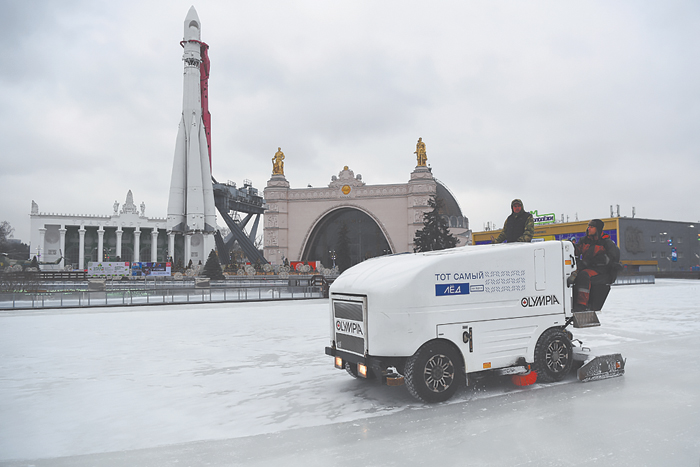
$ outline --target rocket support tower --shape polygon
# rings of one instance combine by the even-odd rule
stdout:
[[[195,8],[191,7],[184,21],[183,54],[184,68],[183,109],[177,135],[169,197],[167,216],[167,228],[169,236],[169,256],[175,258],[175,236],[184,235],[184,254],[183,263],[185,267],[191,259],[194,265],[200,261],[204,263],[209,253],[215,246],[214,234],[216,229],[216,211],[214,199],[211,167],[210,118],[208,110],[208,88],[209,62],[207,52],[209,46],[201,41],[201,24]]]

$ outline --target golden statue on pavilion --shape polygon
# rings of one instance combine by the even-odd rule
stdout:
[[[426,166],[427,159],[426,146],[424,142],[422,141],[422,137],[419,137],[416,147],[416,151],[413,153],[417,155],[417,166],[422,167]]]
[[[281,151],[281,147],[278,147],[278,151],[277,151],[272,159],[273,166],[273,170],[272,175],[284,175],[284,162],[285,156],[283,152]]]

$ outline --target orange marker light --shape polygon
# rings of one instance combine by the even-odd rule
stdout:
[[[357,367],[359,375],[364,378],[367,378],[367,368],[364,364],[360,363],[358,363]]]

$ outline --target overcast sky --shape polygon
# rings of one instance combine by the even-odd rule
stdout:
[[[198,1],[195,5],[202,24],[202,40],[210,45],[211,72],[209,93],[212,118],[213,175],[220,181],[249,179],[262,191],[272,171],[271,159],[279,145],[285,153],[285,174],[292,187],[325,186],[346,164],[368,184],[405,183],[416,164],[414,153],[417,137],[423,137],[434,176],[451,188],[475,232],[491,221],[501,227],[513,198],[522,198],[526,209],[583,219],[610,216],[610,205],[620,205],[620,214],[671,220],[700,221],[697,197],[700,163],[700,4],[696,1],[592,1],[582,2],[450,1],[333,1]],[[109,215],[115,200],[123,203],[130,188],[136,203],[146,202],[146,216],[165,218],[176,133],[182,110],[182,24],[192,1],[0,1],[6,56],[0,67],[0,220],[10,221],[17,237],[29,242],[29,213],[33,199],[41,212]]]

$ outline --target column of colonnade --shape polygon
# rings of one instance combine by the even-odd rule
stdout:
[[[151,232],[151,257],[150,262],[157,262],[157,242],[158,236],[159,234],[158,229],[154,228]]]
[[[59,230],[60,238],[60,249],[59,254],[61,255],[61,259],[58,266],[62,269],[64,267],[65,263],[66,247],[65,249],[66,234],[67,230],[64,225],[61,225]]]
[[[102,225],[100,225],[97,231],[98,237],[98,250],[97,261],[100,262],[104,261],[103,249],[104,247],[104,235],[105,231]]]
[[[42,260],[41,256],[41,252],[43,251],[45,243],[45,240],[46,228],[40,228],[39,230],[40,238],[39,247],[39,251],[37,252],[38,260],[40,261]]]
[[[116,256],[121,259],[122,255],[122,239],[123,231],[121,226],[119,226],[116,231]]]
[[[176,234],[173,232],[169,232],[168,235],[168,259],[172,259],[174,262],[174,256],[175,236]]]
[[[135,231],[134,232],[134,257],[133,262],[140,262],[140,238],[141,232],[139,227],[136,227]]]
[[[86,230],[84,226],[85,225],[81,225],[78,231],[79,235],[79,269],[84,271],[85,267],[85,256],[84,252],[85,242],[85,236]]]

